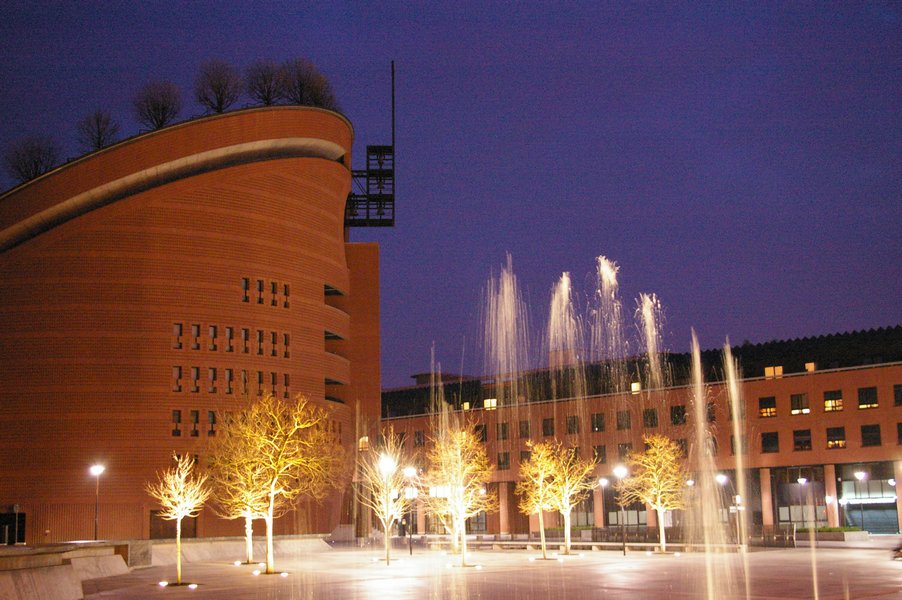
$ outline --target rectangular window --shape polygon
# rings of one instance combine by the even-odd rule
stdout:
[[[897,443],[901,445],[902,445],[902,423],[897,423]]]
[[[209,351],[215,351],[219,348],[217,347],[218,331],[218,325],[209,325],[208,331],[209,335]]]
[[[507,440],[509,435],[509,424],[506,422],[496,423],[496,435],[498,440]]]
[[[278,335],[276,331],[272,331],[270,336],[271,340],[271,357],[278,357]]]
[[[530,436],[530,422],[527,420],[519,421],[519,435],[520,439],[528,439]]]
[[[283,376],[283,397],[288,398],[290,394],[290,388],[289,381],[290,383],[289,374],[285,373]]]
[[[216,386],[217,382],[217,369],[214,367],[210,367],[208,370],[208,393],[217,393],[217,388]]]
[[[826,429],[827,443],[827,449],[840,449],[846,447],[845,427],[833,427]]]
[[[182,366],[172,366],[172,392],[182,392]]]
[[[247,369],[242,369],[241,374],[242,380],[241,378],[242,384],[242,395],[247,396],[249,392],[249,378]]]
[[[181,432],[179,426],[181,422],[181,410],[172,410],[172,420],[174,427],[171,432],[172,437],[181,437]]]
[[[878,402],[877,387],[865,387],[863,388],[858,388],[858,409],[867,409],[878,408]]]
[[[706,406],[706,411],[707,421],[710,423],[714,423],[716,420],[716,408],[714,402],[708,402]]]
[[[288,283],[283,284],[283,308],[290,308],[290,303],[289,299],[290,297],[290,287]]]
[[[226,381],[226,394],[233,395],[234,371],[230,368],[225,369]]]
[[[199,421],[199,411],[193,409],[190,413],[192,428],[190,435],[192,437],[199,437],[199,432],[197,428]]]
[[[421,447],[425,445],[425,435],[423,431],[414,431],[414,447]]]
[[[531,452],[529,451],[520,451],[520,463],[530,462],[529,461],[531,457]]]
[[[794,451],[810,451],[812,447],[811,429],[805,429],[803,430],[793,430],[793,447]]]
[[[283,358],[290,358],[290,333],[283,333]]]
[[[881,445],[881,439],[880,424],[872,424],[870,425],[861,425],[861,431],[862,447],[879,446]]]
[[[809,402],[807,393],[802,393],[798,394],[790,394],[791,412],[792,415],[809,414],[810,412]]]
[[[272,280],[271,285],[271,306],[275,307],[278,306],[278,283]]]
[[[603,413],[593,413],[591,416],[591,427],[593,432],[605,432],[605,419]]]
[[[779,443],[778,432],[765,432],[761,434],[762,453],[775,453],[779,452]]]
[[[824,408],[825,412],[843,411],[843,399],[841,390],[824,391]]]
[[[217,422],[216,415],[215,411],[208,411],[208,424],[209,422],[208,436],[215,436],[216,433],[215,426]]]
[[[731,434],[730,439],[731,455],[737,455],[737,450],[735,436]],[[748,446],[747,442],[747,438],[744,434],[740,438],[742,446],[742,454],[747,454]]]
[[[257,280],[257,304],[260,305],[264,304],[264,297],[263,299],[264,291],[264,280]]]
[[[894,384],[893,388],[894,400],[894,406],[902,406],[902,384]]]
[[[262,397],[264,388],[264,375],[262,371],[257,371],[257,395]]]
[[[680,438],[676,440],[677,445],[680,449],[681,455],[684,458],[688,456],[688,442],[686,438]]]
[[[483,443],[487,441],[487,432],[485,424],[477,424],[475,427],[475,432],[477,439]]]
[[[250,298],[249,295],[250,286],[250,282],[249,278],[245,277],[242,280],[243,302],[248,303]]]
[[[172,349],[180,349],[183,347],[182,340],[183,331],[183,327],[182,323],[173,323],[173,330]]]
[[[233,346],[234,338],[234,327],[225,327],[226,347],[225,351],[230,353],[234,351],[234,344]]]
[[[196,350],[200,350],[200,333],[201,329],[200,324],[191,324],[191,334],[192,340],[191,349]]]
[[[675,405],[670,407],[671,420],[672,425],[684,425],[687,419],[686,406],[684,405]]]
[[[579,434],[579,419],[577,415],[569,415],[566,420],[567,426],[567,434]]]
[[[758,399],[759,407],[759,418],[765,418],[776,417],[777,413],[776,408],[776,399],[773,395],[769,397],[761,397]]]
[[[270,375],[271,375],[270,380],[271,391],[274,396],[277,396],[277,372],[271,372]]]
[[[746,413],[746,406],[744,398],[740,398],[738,403],[737,410],[738,411],[740,420],[744,420]],[[733,407],[732,402],[726,404],[727,405],[728,421],[732,422],[734,417],[733,411]]]
[[[248,354],[249,352],[249,341],[250,333],[248,328],[242,328],[242,333],[243,353]]]
[[[191,392],[195,393],[199,392],[199,379],[200,367],[191,367]]]
[[[606,464],[606,446],[602,445],[597,445],[593,447],[593,453],[594,459],[597,464]]]
[[[631,428],[631,416],[629,411],[617,411],[616,416],[616,426],[617,430],[627,430]]]
[[[542,430],[543,436],[548,437],[554,435],[554,418],[544,418],[542,424]]]
[[[658,419],[657,410],[653,408],[643,410],[643,424],[645,428],[654,428],[658,427]]]
[[[257,330],[257,350],[256,352],[258,356],[264,356],[264,335],[265,335],[263,330]]]
[[[498,455],[497,470],[508,470],[510,467],[510,452],[499,452]]]
[[[632,451],[632,443],[619,443],[618,446],[618,456],[620,461],[623,462],[627,460],[629,455]]]

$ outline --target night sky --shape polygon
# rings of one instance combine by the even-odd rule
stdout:
[[[746,341],[759,342],[902,324],[902,2],[601,3],[441,3],[455,8],[433,8],[429,3],[169,2],[164,3],[7,1],[0,6],[1,147],[28,134],[52,134],[64,148],[64,156],[76,157],[75,122],[96,108],[108,109],[121,123],[124,136],[138,132],[130,101],[143,82],[169,78],[183,89],[183,118],[202,113],[190,94],[198,65],[207,58],[222,58],[243,67],[258,58],[308,57],[330,78],[343,111],[356,127],[355,165],[362,168],[365,144],[390,144],[390,60],[397,61],[397,226],[391,230],[354,229],[351,239],[381,243],[383,387],[407,385],[410,374],[429,370],[432,343],[445,372],[482,372],[479,319],[482,290],[510,252],[538,334],[545,318],[551,288],[563,271],[571,271],[581,306],[589,305],[595,258],[603,254],[618,262],[625,313],[631,313],[639,292],[656,292],[666,308],[665,345],[674,352],[687,350],[691,326],[698,331],[702,348]]]

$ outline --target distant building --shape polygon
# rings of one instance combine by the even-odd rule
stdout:
[[[344,211],[351,186],[352,126],[342,115],[319,109],[285,106],[248,109],[193,120],[135,137],[71,162],[0,196],[0,381],[0,538],[32,544],[93,537],[96,482],[87,469],[97,462],[107,467],[99,481],[99,537],[109,539],[162,537],[169,535],[143,485],[170,464],[172,453],[198,455],[202,465],[205,443],[219,431],[218,413],[236,409],[245,393],[253,399],[265,390],[284,398],[300,393],[333,411],[331,427],[346,445],[355,443],[359,428],[378,421],[380,387],[378,246],[349,243]],[[297,512],[276,521],[277,533],[328,532],[351,519],[351,491],[344,488],[322,503],[301,502]],[[203,537],[242,533],[241,523],[222,521],[206,509],[186,533]]]
[[[902,522],[902,501],[896,491],[896,481],[902,481],[902,327],[898,327],[755,345],[747,344],[732,349],[745,375],[738,386],[745,406],[743,423],[747,497],[740,500],[752,526],[759,528],[784,524],[861,525],[870,532],[897,533]],[[632,449],[642,450],[644,434],[664,433],[689,449],[694,437],[688,355],[669,356],[673,385],[664,389],[647,389],[646,379],[634,376],[630,391],[611,392],[600,376],[603,365],[590,365],[585,368],[588,396],[580,400],[549,394],[555,375],[547,369],[521,374],[521,387],[533,401],[514,403],[505,398],[504,384],[484,377],[442,381],[441,393],[447,402],[477,423],[496,471],[492,484],[500,499],[500,511],[470,520],[471,532],[495,534],[524,534],[536,529],[538,522],[519,513],[514,492],[520,460],[528,458],[526,442],[558,440],[597,462],[596,476],[612,478],[611,471]],[[724,489],[725,507],[736,494],[737,447],[719,350],[702,353],[707,390],[704,418],[716,456],[716,468],[728,476]],[[429,401],[432,394],[428,384],[383,391],[383,427],[391,426],[419,460],[430,435]],[[599,488],[574,512],[574,526],[606,527],[620,523],[613,490]],[[654,526],[655,512],[634,506],[626,514],[627,524]],[[419,510],[419,531],[435,529]],[[631,362],[630,373],[641,373],[641,358]],[[671,516],[677,524],[682,515]]]

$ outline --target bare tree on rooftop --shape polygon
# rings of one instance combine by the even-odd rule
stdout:
[[[247,70],[245,79],[248,95],[255,101],[265,106],[275,105],[281,98],[283,86],[281,79],[282,72],[279,66],[273,60],[261,59],[250,65]]]
[[[105,147],[115,142],[120,129],[119,123],[111,117],[110,113],[101,109],[98,109],[77,122],[77,139],[83,150],[87,152],[92,152]]]
[[[338,110],[338,105],[333,93],[328,79],[318,71],[312,62],[304,58],[297,58],[286,61],[281,68],[282,95],[287,102],[291,104],[324,108],[331,110]]]
[[[58,163],[60,151],[53,139],[48,136],[35,135],[24,138],[13,143],[7,148],[4,158],[6,169],[9,175],[20,183],[31,180],[52,169]]]
[[[241,75],[235,67],[226,61],[216,59],[212,59],[201,64],[195,83],[195,98],[197,102],[207,109],[215,113],[222,113],[235,103],[240,96],[244,88],[244,82]]]
[[[136,119],[151,130],[157,130],[173,122],[181,110],[181,96],[178,87],[170,81],[152,81],[141,88],[134,98],[133,103]]]
[[[148,483],[146,489],[149,494],[159,501],[162,508],[159,514],[161,518],[176,521],[177,579],[177,584],[181,586],[181,527],[182,519],[186,517],[196,517],[200,509],[210,494],[210,489],[206,484],[207,476],[194,474],[195,459],[191,456],[186,454],[176,458],[176,464],[159,474],[159,480],[156,484]]]

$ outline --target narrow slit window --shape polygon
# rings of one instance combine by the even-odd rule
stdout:
[[[172,349],[182,349],[183,347],[182,339],[183,333],[183,327],[182,323],[173,323],[173,330]]]

